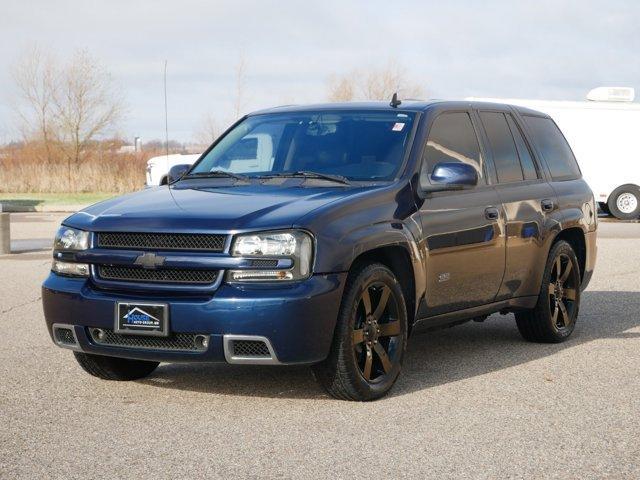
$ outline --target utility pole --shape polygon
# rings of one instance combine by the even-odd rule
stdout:
[[[167,60],[165,60],[164,67],[164,95],[165,117],[165,134],[166,148],[166,152],[167,158],[169,155],[169,151],[168,120],[167,96]]]

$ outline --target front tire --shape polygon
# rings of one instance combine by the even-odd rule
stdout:
[[[400,372],[407,341],[407,316],[405,302],[401,287],[391,270],[379,263],[371,263],[360,266],[350,273],[344,292],[330,353],[327,359],[313,368],[317,378],[329,394],[338,399],[362,401],[374,400],[387,394],[394,384]]]
[[[140,379],[148,376],[157,368],[159,362],[136,360],[90,354],[78,352],[74,352],[75,358],[83,370],[93,376],[106,380],[127,381]]]
[[[628,184],[617,188],[613,191],[608,200],[608,204],[609,210],[616,218],[624,220],[632,220],[640,217],[640,187],[632,184]]]
[[[536,306],[530,310],[515,313],[517,326],[522,336],[529,341],[543,343],[559,343],[564,341],[570,336],[574,329],[579,309],[581,279],[578,261],[573,249],[568,242],[561,240],[553,245],[548,257]]]

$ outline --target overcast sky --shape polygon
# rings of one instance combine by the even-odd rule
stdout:
[[[636,1],[447,1],[257,1],[196,1],[180,0],[126,1],[1,0],[0,23],[0,142],[16,136],[10,106],[14,89],[9,71],[26,47],[37,44],[64,58],[80,47],[87,50],[109,70],[124,93],[129,107],[122,133],[127,139],[140,134],[145,141],[164,137],[163,62],[168,59],[169,137],[188,142],[208,113],[226,123],[232,119],[235,69],[241,53],[246,60],[246,111],[286,103],[304,103],[325,101],[327,77],[357,68],[383,67],[391,58],[401,64],[412,81],[421,83],[430,98],[480,96],[582,100],[589,88],[605,85],[640,87],[640,2]]]

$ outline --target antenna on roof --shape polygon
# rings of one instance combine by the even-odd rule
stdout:
[[[397,108],[402,102],[402,101],[398,99],[398,95],[396,91],[395,93],[393,93],[390,105],[393,108]]]

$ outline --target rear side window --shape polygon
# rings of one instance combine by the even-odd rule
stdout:
[[[553,180],[562,180],[579,178],[581,174],[574,156],[568,144],[558,128],[552,120],[548,118],[529,116],[524,116],[525,121],[531,132],[532,140],[543,156],[551,172]]]
[[[432,124],[423,156],[423,165],[421,175],[421,182],[428,183],[428,177],[439,162],[460,162],[469,164],[475,167],[478,172],[479,177],[482,177],[482,164],[478,140],[472,123],[469,114],[465,112],[452,112],[439,115]]]
[[[480,116],[489,140],[493,154],[494,163],[496,168],[499,183],[507,183],[523,181],[523,174],[514,140],[510,129],[504,114],[497,112],[480,112]]]
[[[524,177],[525,180],[531,180],[539,178],[537,170],[532,156],[519,128],[515,123],[511,115],[507,114],[506,117],[512,134],[515,141]]]

